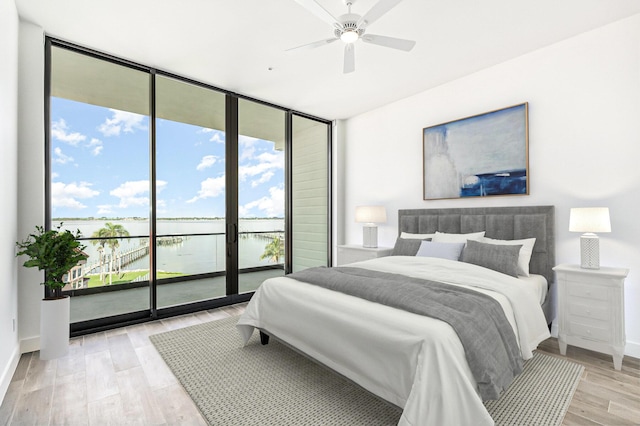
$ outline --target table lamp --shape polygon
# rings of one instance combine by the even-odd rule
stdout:
[[[378,248],[377,239],[378,241],[376,223],[382,223],[386,222],[386,211],[384,206],[358,206],[356,209],[355,218],[357,223],[364,223],[363,228],[363,247],[368,248]]]
[[[599,252],[599,237],[594,233],[599,232],[611,232],[609,209],[605,207],[591,207],[589,208],[571,208],[569,230],[571,232],[583,232],[580,238],[581,254],[581,267],[587,269],[600,269]]]

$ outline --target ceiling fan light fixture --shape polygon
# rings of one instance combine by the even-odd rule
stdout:
[[[330,13],[316,0],[294,0],[298,3],[329,24],[333,30],[333,37],[300,46],[290,50],[305,48],[314,48],[340,40],[345,44],[344,48],[343,73],[347,74],[355,71],[355,56],[354,52],[355,42],[361,39],[364,43],[377,45],[407,52],[411,51],[415,45],[415,41],[380,35],[366,34],[370,25],[403,0],[377,0],[376,4],[363,16],[351,12],[351,7],[356,0],[341,0],[348,8],[348,13],[335,17]]]
[[[358,40],[359,36],[358,32],[354,30],[347,30],[349,31],[344,31],[340,36],[340,38],[343,42],[348,43],[353,43]]]

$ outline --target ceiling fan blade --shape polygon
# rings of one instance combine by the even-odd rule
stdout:
[[[412,40],[401,39],[397,38],[378,35],[369,34],[365,34],[361,38],[363,42],[374,44],[382,46],[396,49],[406,51],[410,51],[415,46],[416,42]]]
[[[345,74],[350,73],[355,71],[355,57],[354,44],[352,43],[345,44],[344,57],[343,73]]]
[[[357,24],[357,28],[366,27],[378,19],[403,0],[381,0],[376,4],[364,15],[360,19]]]
[[[294,0],[299,4],[304,7],[323,21],[327,22],[330,26],[341,29],[343,28],[342,26],[332,14],[314,0]]]
[[[288,49],[285,50],[287,51],[300,50],[306,50],[315,48],[323,46],[331,43],[339,39],[337,38],[328,38],[330,39],[325,39],[303,45]]]

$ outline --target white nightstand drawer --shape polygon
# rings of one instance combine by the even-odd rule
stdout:
[[[596,302],[592,305],[588,305],[571,301],[569,305],[568,311],[570,316],[579,316],[588,318],[592,318],[607,321],[610,317],[610,313],[609,306],[600,302]]]
[[[605,287],[572,283],[568,283],[569,296],[587,298],[597,300],[608,301],[608,289]]]
[[[612,355],[614,368],[619,371],[622,367],[622,363],[626,341],[624,319],[624,282],[629,270],[624,268],[614,268],[602,267],[598,269],[585,269],[577,265],[562,264],[553,268],[558,279],[558,338],[560,353],[566,356],[567,344],[574,345]]]
[[[605,328],[589,325],[587,325],[576,322],[570,321],[569,326],[572,335],[581,337],[586,339],[604,342],[609,342],[611,335],[611,329],[604,327]]]

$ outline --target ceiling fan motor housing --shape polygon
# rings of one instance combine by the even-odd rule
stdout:
[[[342,25],[342,29],[338,28],[335,29],[334,33],[337,38],[340,38],[341,35],[346,32],[356,32],[360,38],[365,31],[364,27],[358,28],[357,24],[360,18],[360,15],[350,13],[339,16],[338,20]]]

